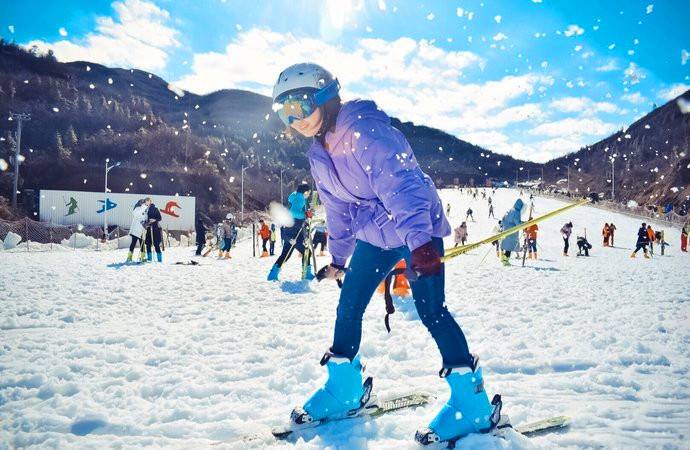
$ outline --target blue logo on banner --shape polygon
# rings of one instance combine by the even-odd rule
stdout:
[[[118,206],[117,205],[117,204],[111,201],[111,200],[107,198],[104,200],[98,200],[98,202],[102,204],[100,209],[96,212],[98,213],[102,213],[106,211],[110,210]]]

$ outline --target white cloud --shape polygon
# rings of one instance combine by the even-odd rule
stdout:
[[[15,33],[15,29],[14,25],[8,25],[8,30],[9,30],[11,34],[14,34]]]
[[[690,58],[690,51],[689,53],[686,49],[682,49],[681,52],[681,65],[685,65]]]
[[[585,97],[565,97],[554,100],[550,103],[550,107],[561,112],[572,113],[578,113],[582,115],[593,115],[599,113],[620,113],[622,112],[619,107],[612,103],[608,102],[596,102],[589,98]]]
[[[682,83],[677,83],[667,88],[663,89],[658,92],[658,97],[666,101],[669,101],[681,95],[690,89],[690,85]]]
[[[604,122],[597,118],[567,118],[552,122],[544,123],[539,125],[528,131],[528,133],[535,136],[556,137],[571,137],[569,138],[584,136],[601,136],[609,134],[617,129],[616,125]]]
[[[612,71],[619,70],[619,66],[617,64],[615,60],[611,59],[609,60],[608,60],[606,64],[600,66],[595,69],[598,72],[608,72]]]
[[[575,24],[570,24],[567,28],[563,33],[566,37],[578,36],[584,34],[584,29]]]
[[[125,0],[112,3],[117,19],[102,16],[97,18],[96,30],[80,40],[62,40],[51,43],[38,40],[27,43],[28,48],[35,45],[42,51],[53,50],[57,58],[62,61],[91,61],[110,66],[137,68],[150,71],[158,71],[164,69],[168,60],[168,50],[180,45],[177,39],[178,32],[167,24],[170,19],[169,13],[148,1],[142,0]]]
[[[648,99],[639,93],[639,92],[636,92],[627,94],[621,96],[621,99],[633,104],[638,104],[636,105],[642,104],[648,102]]]
[[[646,73],[633,62],[630,62],[628,66],[624,72],[625,79],[624,84],[635,85],[639,83],[642,80],[646,78]]]

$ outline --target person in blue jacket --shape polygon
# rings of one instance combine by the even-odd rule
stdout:
[[[310,193],[310,186],[305,183],[298,186],[296,191],[292,192],[288,197],[289,211],[294,221],[293,225],[289,227],[283,227],[281,231],[281,236],[283,244],[283,248],[281,253],[270,271],[267,279],[270,281],[278,281],[281,268],[285,261],[289,259],[293,251],[297,250],[300,254],[305,255],[305,249],[304,240],[306,233],[305,220],[308,208],[307,199]],[[311,264],[307,262],[307,266],[305,274],[305,279],[314,279],[313,271]]]
[[[504,216],[501,221],[503,231],[507,230],[522,223],[521,214],[524,204],[521,199],[517,199],[512,209],[509,210]],[[510,265],[510,256],[512,251],[516,251],[519,247],[518,232],[511,234],[504,238],[501,243],[501,248],[504,252],[501,258],[503,265],[508,266]]]

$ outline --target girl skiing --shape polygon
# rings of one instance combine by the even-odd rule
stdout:
[[[151,202],[151,198],[147,198],[139,201],[135,205],[132,214],[133,218],[130,227],[129,234],[131,238],[131,242],[126,262],[132,262],[133,256],[133,252],[139,242],[141,246],[140,249],[140,259],[142,263],[146,260],[146,256],[142,250],[143,245],[142,237],[146,230],[145,227],[148,220],[147,210]]]
[[[362,382],[363,365],[359,355],[363,315],[375,289],[400,259],[404,259],[417,276],[410,280],[416,307],[422,321],[436,342],[442,358],[441,376],[450,384],[451,397],[428,426],[416,432],[416,440],[424,445],[439,441],[455,440],[471,433],[488,432],[498,421],[500,408],[489,403],[478,361],[469,351],[464,334],[445,306],[444,290],[443,237],[449,235],[451,230],[433,182],[420,168],[409,144],[402,133],[391,125],[389,117],[371,101],[357,100],[341,103],[338,81],[325,68],[307,62],[289,67],[280,74],[273,91],[274,109],[283,122],[301,135],[314,138],[309,153],[311,172],[326,212],[332,263],[319,271],[317,279],[343,280],[337,312],[333,343],[320,362],[328,369],[328,381],[290,415],[295,425],[346,415],[363,407],[371,385]]]

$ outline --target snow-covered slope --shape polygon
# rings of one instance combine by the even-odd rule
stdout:
[[[336,284],[315,284],[305,293],[298,279],[298,261],[289,261],[283,272],[284,284],[264,281],[272,260],[251,258],[249,244],[244,242],[229,262],[203,257],[199,266],[173,266],[172,262],[190,260],[193,249],[170,249],[163,264],[116,268],[107,265],[125,259],[126,250],[103,252],[84,250],[44,253],[4,253],[0,265],[0,446],[72,447],[155,446],[170,448],[202,448],[280,423],[325,377],[318,361],[330,343],[338,295]],[[481,356],[488,393],[502,393],[506,410],[515,424],[562,413],[575,418],[569,432],[530,439],[473,436],[463,441],[463,448],[646,447],[686,448],[690,429],[690,321],[689,255],[678,252],[679,230],[666,229],[670,247],[664,257],[630,259],[638,221],[584,206],[539,226],[540,261],[504,268],[488,246],[447,263],[447,304],[466,332],[471,350]],[[383,299],[375,295],[365,317],[362,353],[379,395],[424,390],[439,397],[430,407],[388,415],[374,422],[353,421],[327,426],[295,443],[223,444],[212,448],[346,448],[397,449],[414,448],[414,429],[428,421],[446,398],[446,384],[436,376],[441,362],[434,344],[407,301],[392,318],[392,333],[385,333]],[[451,225],[457,226],[470,205],[478,222],[469,224],[470,242],[489,234],[496,221],[487,219],[487,204],[454,191],[442,191],[444,203],[451,202]],[[586,230],[594,247],[591,258],[562,256],[560,228],[566,220],[573,220],[576,235]],[[613,220],[618,228],[615,248],[602,248],[599,237],[603,222]],[[517,198],[516,191],[500,190],[494,200],[497,217],[503,214]],[[562,205],[559,201],[536,198],[536,215]]]

